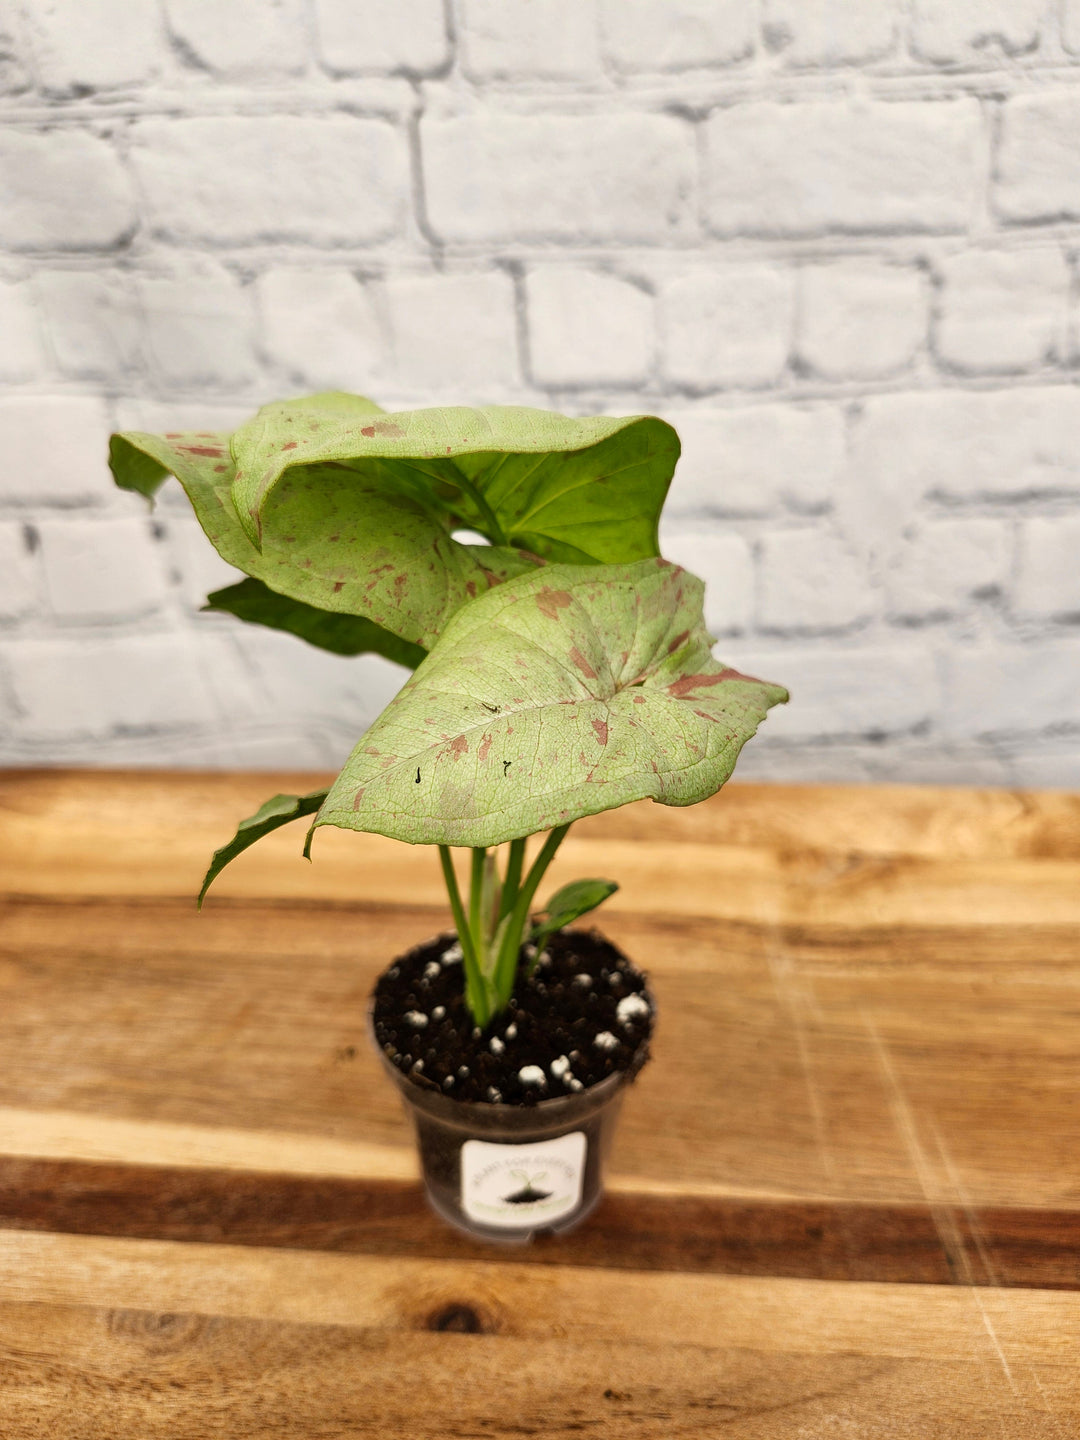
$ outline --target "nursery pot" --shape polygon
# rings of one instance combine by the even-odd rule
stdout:
[[[571,1228],[591,1212],[602,1195],[603,1172],[629,1073],[615,1073],[575,1094],[547,1099],[529,1107],[454,1100],[439,1091],[422,1089],[403,1075],[379,1050],[383,1065],[400,1092],[415,1129],[424,1183],[430,1203],[444,1219],[473,1235],[490,1240],[523,1242],[542,1232],[555,1233]]]

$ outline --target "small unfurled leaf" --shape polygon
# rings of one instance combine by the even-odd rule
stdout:
[[[316,812],[325,799],[327,791],[321,790],[302,796],[279,794],[264,803],[254,815],[240,822],[235,837],[224,846],[215,851],[201,888],[197,903],[200,909],[210,885],[227,864],[265,835],[299,818]]]
[[[728,780],[741,749],[772,706],[788,699],[785,690],[714,661],[702,614],[703,583],[677,566],[655,559],[624,566],[555,565],[499,586],[456,612],[428,657],[356,746],[314,822],[385,834],[408,842],[490,847],[644,798],[679,807],[706,799]]]
[[[325,611],[270,590],[262,581],[248,578],[233,585],[211,593],[203,610],[228,613],[244,621],[291,633],[313,645],[342,656],[376,653],[410,669],[415,669],[428,653],[420,647],[402,639],[364,617]]]
[[[528,938],[539,948],[553,934],[599,906],[619,888],[616,882],[598,879],[584,879],[571,882],[559,889],[546,903],[546,919],[534,924]]]

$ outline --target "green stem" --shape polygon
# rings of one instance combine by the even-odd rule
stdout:
[[[496,1013],[507,1004],[513,988],[523,932],[533,898],[541,880],[571,826],[567,824],[551,830],[519,891],[495,966],[494,981]]]
[[[477,1024],[483,1029],[490,1018],[487,993],[454,871],[449,846],[439,844],[438,848],[445,883],[455,924],[462,950],[465,978],[466,1004]]]
[[[482,905],[484,870],[486,848],[472,848],[469,902],[469,927],[472,935],[474,947],[482,973],[486,976],[487,962]]]
[[[494,545],[504,546],[508,544],[508,539],[495,513],[480,489],[462,475],[461,479],[456,476],[454,481],[475,506],[483,524],[487,526],[488,537]]]
[[[503,886],[499,918],[500,921],[512,911],[518,895],[526,846],[526,836],[511,841]]]

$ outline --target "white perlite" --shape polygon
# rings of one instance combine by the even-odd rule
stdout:
[[[425,967],[423,974],[425,978],[430,980],[441,974],[442,967],[438,961],[431,961]]]
[[[418,1029],[426,1027],[429,1022],[429,1018],[427,1014],[413,1010],[406,1013],[403,1018],[406,1023]]]
[[[445,1017],[446,1011],[444,1006],[439,1005],[435,1007],[431,1013],[431,1020],[438,1021]]]
[[[584,989],[591,987],[593,983],[593,976],[585,972],[581,972],[574,975],[572,982],[574,986]]]
[[[451,965],[460,962],[463,957],[463,952],[459,942],[454,942],[449,948],[442,952],[441,961],[443,965]]]
[[[503,1053],[505,1049],[503,1042],[496,1036],[492,1036],[489,1042],[489,1048],[494,1055],[499,1055]]]
[[[512,1023],[507,1025],[504,1032],[506,1040],[513,1040],[517,1035],[517,1028],[515,1024]]]
[[[519,1081],[526,1086],[546,1087],[546,1077],[543,1070],[539,1066],[533,1065],[528,1065],[521,1068],[518,1072]]]
[[[593,1044],[598,1048],[607,1051],[611,1051],[618,1047],[619,1043],[618,1039],[610,1031],[601,1031],[594,1038]]]
[[[632,1023],[634,1019],[650,1014],[650,1007],[640,994],[629,994],[619,1001],[616,1010],[617,1021],[624,1026]]]
[[[570,1061],[565,1055],[561,1055],[550,1063],[549,1069],[554,1078],[562,1079],[570,1072]]]

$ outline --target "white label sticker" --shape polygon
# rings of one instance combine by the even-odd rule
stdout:
[[[461,1185],[462,1207],[468,1219],[498,1228],[523,1229],[550,1223],[573,1212],[581,1202],[586,1146],[585,1133],[577,1131],[548,1141],[519,1145],[467,1140],[461,1149]]]

